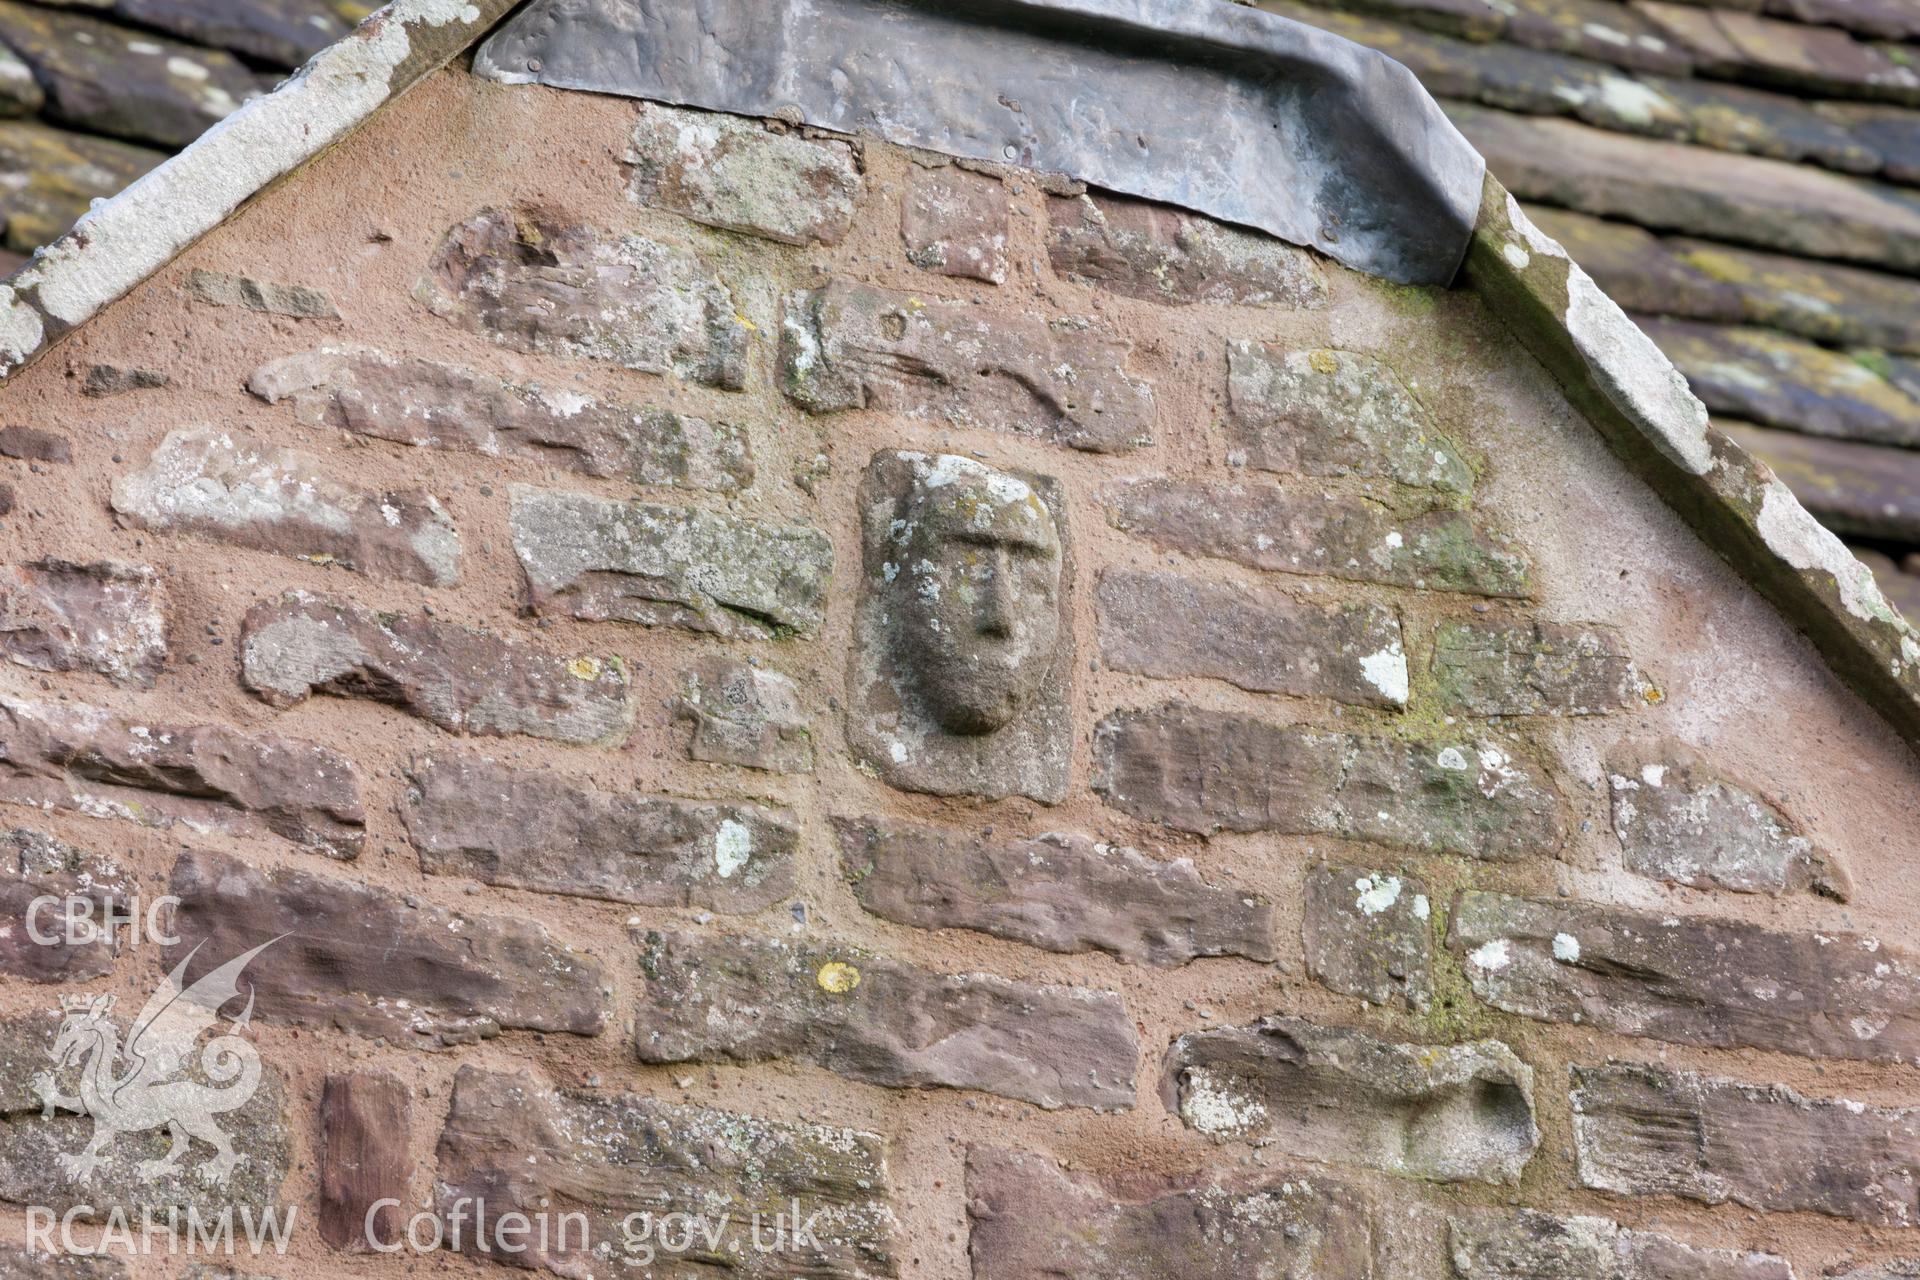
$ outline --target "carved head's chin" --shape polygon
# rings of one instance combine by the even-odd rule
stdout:
[[[961,736],[980,736],[996,732],[1011,723],[1017,717],[1020,707],[1018,698],[1008,697],[988,706],[937,703],[930,708],[937,723],[947,732]]]

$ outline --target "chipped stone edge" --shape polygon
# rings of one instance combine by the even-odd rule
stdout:
[[[1565,388],[1574,404],[1598,427],[1616,452],[1756,589],[1807,635],[1834,672],[1887,720],[1908,746],[1920,752],[1920,634],[1883,598],[1869,569],[1807,511],[1772,470],[1711,424],[1706,409],[1663,353],[1556,243],[1534,226],[1500,182],[1487,175],[1480,215],[1464,270],[1464,283],[1490,301],[1492,309]]]
[[[0,285],[0,386],[38,359],[54,342],[156,273],[257,194],[354,130],[387,102],[456,55],[494,25],[518,0],[392,0],[350,34],[317,53],[273,92],[251,101],[116,196],[95,204],[68,233],[43,248]]]

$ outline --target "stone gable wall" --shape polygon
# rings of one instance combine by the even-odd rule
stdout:
[[[368,1212],[383,1243],[435,1212],[450,1245],[428,1265],[479,1276],[515,1260],[571,1275],[1045,1277],[1874,1277],[1920,1250],[1920,898],[1911,815],[1920,767],[1783,624],[1624,472],[1470,295],[1388,287],[1263,236],[1038,176],[673,108],[481,84],[450,70],[259,203],[18,380],[0,404],[9,511],[0,520],[0,860],[10,921],[45,893],[123,908],[171,894],[173,944],[42,946],[0,929],[0,1237],[24,1240],[29,1207],[299,1206],[292,1251],[238,1269],[286,1276],[399,1275],[421,1259],[366,1249]],[[264,1084],[225,1124],[244,1162],[219,1186],[196,1178],[209,1147],[148,1179],[162,1136],[124,1135],[85,1185],[63,1163],[91,1130],[35,1094],[66,992],[113,993],[129,1015],[196,943],[189,977],[275,938],[246,971]],[[179,1275],[184,1259],[143,1257],[133,1274]]]

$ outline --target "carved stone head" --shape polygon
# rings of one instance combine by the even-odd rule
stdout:
[[[1006,726],[1020,713],[1050,670],[1059,636],[1059,595],[1062,549],[1052,513],[1026,482],[964,458],[940,454],[916,476],[892,533],[897,570],[892,581],[895,646],[901,672],[932,720],[951,734],[989,734]]]
[[[891,786],[943,795],[1028,796],[1050,804],[1065,798],[1071,739],[1068,700],[1073,642],[1067,611],[1073,553],[1059,481],[1039,474],[1012,473],[960,456],[887,450],[875,454],[861,482],[862,574],[850,675],[849,741],[856,754]]]

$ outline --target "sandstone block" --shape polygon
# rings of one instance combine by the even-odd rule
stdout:
[[[638,484],[733,492],[746,488],[755,476],[749,437],[744,429],[678,413],[597,399],[572,390],[503,382],[463,367],[360,347],[328,348],[288,356],[260,366],[248,381],[251,392],[271,404],[290,400],[300,420],[408,445],[541,462],[598,477],[616,477]]]
[[[434,586],[452,585],[458,578],[459,543],[451,518],[433,496],[419,490],[377,492],[349,487],[326,477],[310,457],[210,426],[171,431],[155,450],[145,470],[117,477],[112,488],[112,509],[140,528],[189,533],[237,546],[343,566],[365,573]]]
[[[1470,514],[1441,508],[1402,516],[1384,504],[1311,490],[1150,478],[1110,488],[1103,494],[1110,524],[1173,551],[1228,560],[1264,570],[1490,596],[1525,597],[1529,590],[1529,561],[1504,535]]]
[[[638,1008],[636,1052],[642,1063],[791,1060],[814,1064],[858,1081],[887,1087],[976,1089],[1054,1109],[1068,1106],[1120,1111],[1132,1107],[1138,1040],[1120,997],[1108,991],[1010,981],[985,974],[939,974],[843,946],[717,936],[648,934],[640,961],[646,985]]]
[[[633,719],[626,669],[618,658],[566,657],[512,643],[490,634],[416,615],[384,616],[347,601],[296,592],[253,606],[244,619],[241,648],[243,684],[269,705],[288,708],[314,693],[366,698],[392,705],[452,733],[481,736],[521,734],[579,744],[614,745],[625,739]]]
[[[383,1070],[330,1073],[324,1080],[321,1102],[321,1134],[319,1166],[319,1231],[328,1246],[348,1252],[370,1252],[374,1242],[391,1243],[403,1228],[401,1206],[409,1203],[411,1091],[401,1079]],[[397,1201],[398,1205],[375,1205],[386,1199]]]
[[[158,389],[170,385],[170,379],[166,374],[154,371],[95,363],[89,369],[79,391],[83,395],[92,398],[105,398],[126,394],[134,391]]]
[[[1489,741],[1462,738],[1414,741],[1278,725],[1247,716],[1171,702],[1149,709],[1116,712],[1095,729],[1095,786],[1108,804],[1134,816],[1193,833],[1269,831],[1300,835],[1329,835],[1497,861],[1552,855],[1565,837],[1559,797],[1541,769]]]
[[[247,967],[259,1017],[305,1026],[330,1027],[425,1048],[468,1043],[514,1029],[593,1035],[603,1029],[602,971],[593,956],[555,941],[539,923],[509,917],[456,913],[360,882],[290,870],[262,871],[223,854],[186,853],[174,865],[168,891],[179,898],[173,931],[182,941],[166,953],[173,964],[195,945],[205,944],[186,975],[188,983],[224,960],[286,934],[290,939],[263,952]]]
[[[629,193],[635,201],[723,229],[744,232],[792,245],[838,244],[850,226],[861,190],[861,180],[849,145],[772,132],[761,124],[735,116],[698,111],[642,102],[626,158],[631,174]]]
[[[117,1258],[104,1255],[84,1255],[52,1254],[26,1246],[7,1244],[0,1246],[0,1280],[125,1280],[128,1274],[124,1262]]]
[[[1102,572],[1095,595],[1102,658],[1115,670],[1165,678],[1212,677],[1254,691],[1324,697],[1353,705],[1398,708],[1406,704],[1408,679],[1399,621],[1394,611],[1374,604],[1324,608],[1270,592],[1254,593],[1180,574],[1111,569]]]
[[[734,638],[771,638],[790,634],[813,635],[821,624],[833,559],[831,542],[824,533],[808,525],[752,519],[682,507],[517,487],[512,488],[511,535],[534,609],[594,621],[614,620],[679,627]]]
[[[1090,192],[1079,196],[1049,198],[1048,256],[1055,271],[1125,296],[1175,305],[1202,303],[1273,306],[1307,310],[1324,305],[1328,296],[1326,280],[1307,252],[1262,234],[1229,226],[1173,207],[1105,193]]]
[[[1889,1062],[1920,1062],[1920,959],[1877,939],[1849,933],[1777,931],[1745,922],[1653,915],[1573,901],[1542,901],[1469,891],[1455,905],[1450,942],[1479,998],[1507,1011],[1549,1021],[1580,1023],[1683,1044],[1752,1047],[1806,1056]]]
[[[1435,628],[1431,669],[1442,704],[1451,712],[1473,716],[1594,715],[1656,703],[1663,695],[1635,666],[1619,634],[1607,627],[1536,622],[1511,623],[1473,620],[1443,622]]]
[[[1306,877],[1303,934],[1307,973],[1327,988],[1378,1004],[1399,1002],[1416,1011],[1428,1008],[1432,989],[1431,899],[1425,883],[1417,878],[1347,866],[1320,866],[1311,870]]]
[[[1249,1027],[1209,1030],[1178,1037],[1166,1057],[1163,1094],[1188,1127],[1212,1136],[1253,1140],[1303,1158],[1364,1164],[1403,1176],[1438,1181],[1514,1182],[1540,1142],[1532,1102],[1532,1071],[1503,1044],[1490,1040],[1446,1047],[1382,1042],[1365,1034],[1272,1015]]]
[[[190,299],[209,305],[240,308],[261,313],[299,319],[339,320],[341,315],[326,294],[312,287],[261,280],[222,272],[194,269],[188,273],[183,286]]]
[[[1813,1212],[1887,1227],[1913,1227],[1920,1193],[1920,1110],[1896,1110],[1839,1099],[1808,1099],[1783,1086],[1755,1086],[1702,1075],[1631,1064],[1572,1068],[1575,1153],[1580,1181],[1585,1186],[1624,1195],[1672,1195],[1709,1204],[1736,1203],[1755,1210]]]
[[[791,893],[799,829],[791,814],[755,806],[600,790],[571,782],[546,770],[515,770],[475,756],[449,756],[415,760],[401,813],[424,870],[434,874],[463,875],[491,884],[650,906],[691,906],[731,913],[758,911]]]
[[[116,946],[104,923],[109,910],[123,915],[133,909],[138,880],[109,856],[85,852],[39,830],[15,828],[0,832],[0,932],[0,974],[42,983],[78,983],[111,973]],[[90,940],[68,941],[70,920],[76,935],[85,936],[89,925],[94,931]],[[35,908],[36,899],[53,897],[58,901]]]
[[[901,1274],[885,1139],[875,1134],[827,1125],[770,1121],[750,1115],[664,1102],[638,1093],[556,1088],[530,1071],[502,1072],[468,1064],[456,1076],[450,1109],[439,1141],[436,1192],[440,1210],[485,1199],[489,1223],[510,1212],[551,1223],[547,1239],[529,1234],[514,1262],[561,1275],[614,1273],[658,1276],[723,1273],[738,1280],[884,1280]],[[690,1219],[697,1246],[675,1248],[679,1234],[652,1232],[653,1257],[641,1252],[640,1218],[648,1226]],[[563,1215],[584,1217],[562,1233]],[[775,1213],[791,1216],[776,1234]],[[588,1242],[611,1248],[611,1254],[596,1252]],[[470,1231],[463,1247],[476,1248]]]
[[[902,202],[902,235],[908,259],[916,265],[939,274],[999,284],[1006,280],[1009,208],[1007,188],[999,179],[952,166],[937,168],[916,168]]]
[[[1207,885],[1188,860],[1162,861],[1074,834],[1052,834],[1028,840],[1004,840],[877,818],[835,820],[844,871],[864,909],[885,919],[922,928],[965,928],[1063,954],[1101,950],[1130,962],[1177,967],[1199,956],[1240,955],[1260,962],[1273,960],[1273,906],[1265,898]]]
[[[1717,773],[1680,743],[1668,742],[1651,749],[1622,745],[1610,754],[1608,765],[1613,828],[1623,847],[1626,868],[1640,875],[1695,887],[1770,894],[1808,891],[1845,901],[1851,894],[1845,871],[1806,837],[1796,823],[1758,794]]]
[[[335,857],[357,857],[366,826],[357,767],[346,757],[307,741],[244,733],[218,724],[183,725],[126,718],[96,707],[0,698],[0,801],[121,818],[148,826],[253,836],[269,832]]]
[[[1451,1254],[1455,1273],[1463,1280],[1793,1280],[1793,1270],[1784,1259],[1763,1253],[1693,1247],[1664,1235],[1623,1227],[1609,1219],[1587,1216],[1558,1216],[1532,1210],[1456,1212],[1450,1219]]]
[[[168,658],[165,593],[153,568],[105,560],[81,563],[45,557],[24,565],[0,567],[0,650],[17,665],[49,672],[86,671],[150,687]]]
[[[728,286],[694,253],[638,236],[613,237],[582,226],[562,224],[543,214],[487,209],[450,230],[414,294],[432,313],[510,349],[604,361],[641,372],[668,375],[733,391],[743,387],[751,328]]]
[[[1169,1177],[1136,1174],[1110,1178],[1064,1172],[1052,1159],[978,1145],[969,1149],[965,1170],[973,1280],[1056,1280],[1060,1277],[1114,1276],[1132,1280],[1195,1280],[1203,1276],[1341,1277],[1345,1280],[1376,1280],[1384,1274],[1378,1262],[1377,1207],[1366,1191],[1318,1173]]]
[[[722,657],[708,657],[683,674],[683,694],[676,708],[679,715],[693,723],[687,746],[689,759],[782,773],[811,773],[814,766],[813,726],[798,687],[790,677],[769,668]]]
[[[21,460],[65,464],[71,462],[71,445],[66,436],[50,431],[18,424],[0,427],[0,456]]]
[[[1436,428],[1429,415],[1389,366],[1365,354],[1333,349],[1275,351],[1252,341],[1229,342],[1230,443],[1245,455],[1247,464],[1260,470],[1320,476],[1360,475],[1448,493],[1468,493],[1474,473],[1456,444]]]
[[[263,1226],[268,1211],[286,1219],[282,1185],[293,1164],[285,1077],[271,1058],[238,1069],[258,1073],[251,1093],[237,1107],[216,1113],[215,1121],[238,1160],[223,1183],[212,1180],[216,1151],[198,1139],[174,1164],[164,1167],[172,1143],[165,1127],[116,1132],[98,1153],[99,1161],[84,1181],[68,1173],[64,1160],[81,1155],[99,1131],[94,1118],[66,1104],[80,1102],[81,1073],[106,1052],[97,1030],[80,1032],[82,1052],[57,1066],[51,1054],[60,1028],[69,1022],[103,1024],[121,1046],[118,1062],[98,1061],[99,1067],[127,1075],[125,1045],[138,1004],[96,1017],[94,1008],[30,1014],[0,1020],[0,1189],[0,1199],[15,1205],[40,1206],[83,1222],[100,1220],[117,1210],[132,1227],[138,1242],[143,1209],[162,1225],[175,1213],[184,1226],[189,1210],[211,1225],[230,1212],[234,1236],[243,1238],[247,1220]],[[239,1083],[211,1079],[196,1048],[174,1077],[212,1090],[237,1088]],[[48,1112],[35,1081],[48,1070],[61,1102]],[[143,1075],[120,1095],[122,1104],[133,1111]],[[244,1002],[237,1000],[217,1025],[225,1032]],[[165,1235],[154,1240],[156,1251],[166,1249]],[[243,1032],[250,1053],[258,1050]]]
[[[868,409],[1009,432],[1093,452],[1123,452],[1149,441],[1154,421],[1154,397],[1148,382],[1126,371],[1131,344],[1079,321],[1057,320],[951,302],[925,302],[907,294],[836,280],[819,289],[791,294],[786,302],[781,355],[787,394],[809,412]]]

